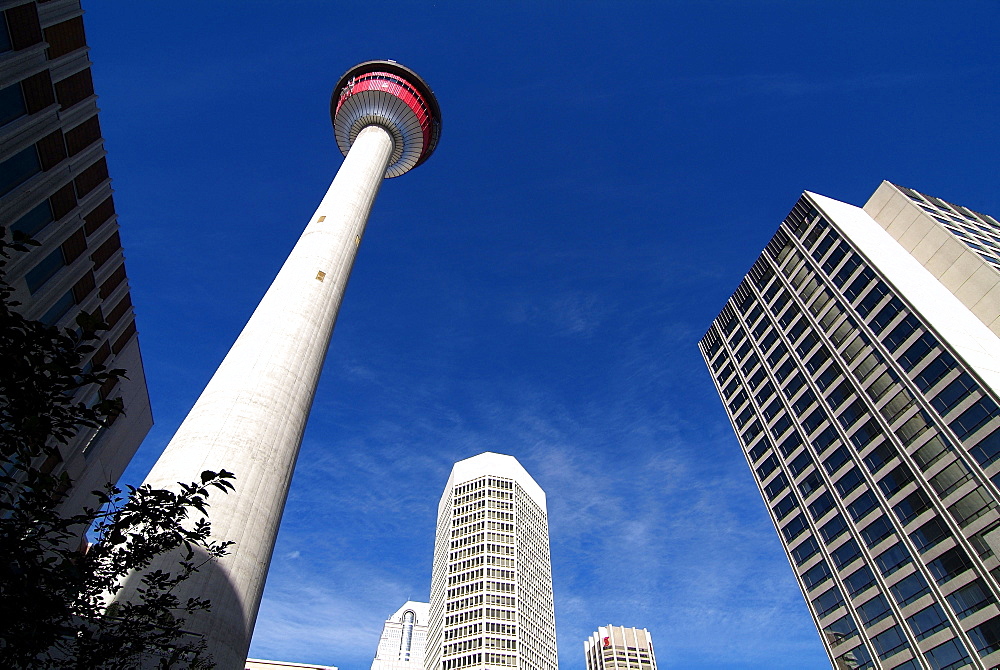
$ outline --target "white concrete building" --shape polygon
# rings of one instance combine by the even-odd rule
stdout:
[[[516,668],[524,670],[557,670],[558,664],[545,493],[514,457],[488,452],[456,463],[440,500],[431,586],[431,618],[425,667],[429,670]]]
[[[385,622],[371,670],[423,670],[429,618],[430,603],[408,601]]]
[[[802,196],[699,344],[835,669],[921,669],[994,668],[1000,664],[1000,389],[1000,227],[994,218],[884,181],[863,209],[809,192]]]
[[[648,630],[609,625],[598,628],[584,643],[586,670],[656,670],[656,661],[651,636]]]

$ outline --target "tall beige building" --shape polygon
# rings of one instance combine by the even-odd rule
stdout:
[[[40,467],[55,474],[65,472],[75,482],[64,505],[67,512],[78,512],[83,506],[96,504],[90,492],[118,479],[153,423],[102,133],[80,0],[51,0],[44,2],[5,1],[0,5],[0,225],[33,238],[40,244],[27,252],[13,255],[7,266],[7,279],[25,317],[63,328],[75,326],[76,317],[83,312],[99,314],[109,325],[85,364],[124,369],[127,376],[98,388],[81,389],[74,400],[87,403],[109,397],[122,397],[125,412],[104,429],[84,431]]]
[[[791,211],[701,341],[701,349],[831,661],[836,669],[923,670],[991,669],[1000,666],[1000,320],[1000,225],[995,218],[885,181],[862,208],[806,192]]]
[[[440,500],[431,586],[431,615],[425,666],[427,670],[518,668],[525,670],[557,670],[558,664],[545,493],[514,457],[488,452],[456,463]]]
[[[584,650],[587,670],[656,670],[656,661],[651,636],[648,630],[609,625],[601,627],[584,642]]]

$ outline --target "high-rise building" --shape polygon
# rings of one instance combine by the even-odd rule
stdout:
[[[996,325],[1000,316],[1000,226],[994,218],[884,181],[863,209],[808,192],[801,197],[703,338],[700,347],[824,643],[835,668],[992,668],[1000,664],[1000,509],[1000,341]]]
[[[213,539],[235,541],[230,554],[202,569],[173,591],[182,601],[189,597],[209,598],[212,611],[185,624],[192,632],[203,636],[219,670],[239,670],[245,660],[294,467],[340,305],[372,205],[384,179],[399,176],[425,161],[435,149],[440,135],[440,111],[432,91],[416,73],[392,61],[368,61],[351,68],[334,87],[330,113],[338,145],[346,157],[327,192],[254,313],[146,479],[153,486],[165,489],[206,470],[234,472],[236,492],[211,497]],[[171,571],[177,556],[160,556],[150,568]],[[117,596],[123,601],[131,598],[140,584],[133,578]]]
[[[600,627],[583,643],[587,670],[656,670],[656,661],[651,636],[648,630],[609,625]]]
[[[429,617],[429,603],[408,601],[385,622],[371,670],[423,670]]]
[[[97,313],[110,325],[87,362],[126,370],[126,379],[79,392],[78,401],[90,403],[100,397],[122,397],[125,412],[109,426],[80,434],[41,467],[55,473],[66,472],[75,482],[64,505],[67,512],[78,512],[83,506],[96,504],[90,492],[118,479],[153,423],[138,340],[92,78],[80,0],[50,0],[46,2],[4,2],[0,17],[0,221],[5,228],[33,237],[40,245],[10,258],[6,273],[23,316],[61,327],[73,327],[80,312]]]
[[[244,666],[244,670],[339,670],[334,666],[328,666],[266,660],[254,659],[247,659]]]
[[[515,458],[510,456],[487,452],[455,463],[439,504],[431,587],[431,616],[425,667],[429,670],[446,670],[509,667],[524,670],[557,670],[556,636],[545,493]]]
[[[339,670],[334,666],[328,666],[266,660],[252,659],[247,658],[245,665],[244,670]]]

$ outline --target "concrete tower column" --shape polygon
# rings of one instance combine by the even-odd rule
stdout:
[[[347,157],[316,211],[244,329],[144,482],[165,489],[197,478],[202,471],[226,469],[236,474],[235,493],[212,495],[210,513],[214,538],[236,542],[228,556],[203,568],[174,592],[183,602],[190,596],[212,600],[212,612],[192,617],[185,628],[205,637],[219,670],[243,669],[297,455],[340,305],[372,205],[384,178],[402,174],[426,159],[436,146],[441,118],[432,92],[415,73],[391,61],[371,61],[352,68],[335,88],[331,108],[338,144]],[[151,569],[176,570],[176,556],[162,557]],[[128,601],[137,585],[133,579],[117,596]]]

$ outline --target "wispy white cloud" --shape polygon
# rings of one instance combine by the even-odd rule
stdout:
[[[608,316],[609,307],[605,305],[599,292],[593,291],[589,292],[575,290],[559,292],[531,300],[519,299],[506,306],[506,317],[513,324],[537,324],[551,330],[552,334],[562,336],[591,336]]]
[[[363,426],[333,423],[325,411],[304,445],[276,555],[294,564],[297,584],[268,585],[261,620],[267,626],[255,635],[254,654],[299,660],[296,650],[313,635],[329,647],[329,657],[315,660],[361,670],[370,661],[383,620],[407,598],[427,599],[437,502],[453,461],[488,450],[516,455],[547,493],[561,662],[567,670],[582,666],[579,645],[597,626],[612,623],[647,627],[655,634],[662,668],[682,668],[693,657],[730,668],[774,667],[775,654],[790,659],[819,650],[816,634],[752,479],[720,410],[716,417],[686,416],[684,403],[664,403],[665,389],[710,389],[692,344],[689,358],[661,359],[649,353],[664,342],[691,341],[697,330],[677,321],[670,327],[643,327],[645,313],[614,315],[633,334],[622,342],[615,372],[594,402],[568,405],[565,399],[521,378],[487,384],[467,379],[462,407],[451,406],[432,383],[416,378],[383,389],[386,404],[377,422]],[[385,370],[347,360],[342,367],[353,383],[379,385],[389,377]],[[345,627],[333,634],[311,629],[315,617],[331,628]],[[320,584],[316,592],[303,584]]]
[[[406,590],[375,573],[358,570],[359,565],[348,563],[337,566],[342,572],[326,573],[333,577],[320,581],[315,573],[284,570],[280,583],[268,585],[268,598],[263,602],[254,633],[252,656],[257,657],[321,664],[339,664],[338,652],[343,649],[368,650],[373,657],[383,621],[391,612],[383,613],[377,605],[384,596],[395,597]],[[351,582],[358,586],[350,588]]]
[[[832,92],[851,93],[893,89],[915,85],[927,80],[927,74],[912,71],[890,72],[864,72],[849,76],[830,76],[820,73],[808,78],[802,72],[788,72],[765,72],[701,78],[697,83],[721,88],[734,95],[762,95],[786,97],[786,98],[808,96]]]

